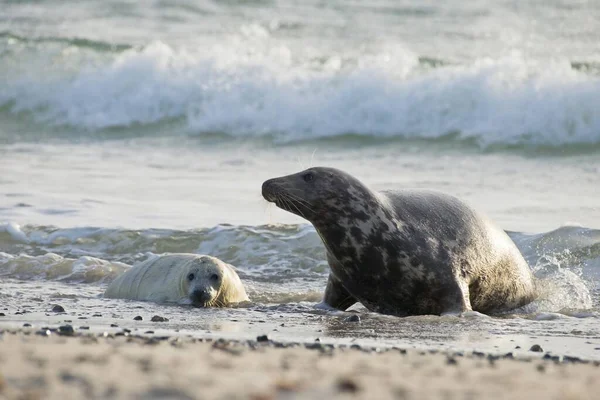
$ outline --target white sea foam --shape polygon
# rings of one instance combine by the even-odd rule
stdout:
[[[481,58],[463,65],[448,65],[432,68],[420,62],[418,56],[401,44],[382,45],[366,54],[348,51],[337,54],[322,55],[296,51],[256,28],[245,31],[242,37],[204,48],[174,48],[161,42],[115,54],[102,66],[83,65],[75,75],[61,77],[30,73],[13,77],[0,92],[0,105],[10,104],[12,112],[33,112],[39,121],[91,130],[154,123],[168,119],[185,120],[191,134],[221,132],[237,136],[275,135],[279,140],[298,140],[356,134],[378,137],[437,138],[453,133],[462,138],[475,140],[484,146],[517,144],[558,146],[564,144],[600,143],[600,77],[574,70],[567,60],[532,60],[517,52],[499,59]]]

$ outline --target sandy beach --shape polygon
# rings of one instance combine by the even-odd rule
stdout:
[[[600,363],[576,359],[544,359],[542,353],[531,352],[531,357],[515,358],[511,354],[501,357],[480,353],[443,353],[392,348],[384,349],[323,345],[319,343],[289,344],[274,342],[265,338],[242,342],[218,340],[132,335],[125,330],[112,334],[78,334],[65,327],[46,330],[5,330],[0,335],[0,399],[74,399],[79,398],[196,399],[303,399],[346,398],[369,399],[538,399],[594,399],[600,391]]]

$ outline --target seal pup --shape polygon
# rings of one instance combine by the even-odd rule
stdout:
[[[262,184],[262,196],[280,208],[311,221],[325,245],[330,271],[322,305],[344,310],[358,301],[371,311],[399,316],[430,314],[456,314],[472,310],[484,313],[491,313],[515,309],[532,301],[535,297],[534,283],[530,269],[517,248],[508,235],[489,220],[455,197],[430,190],[391,190],[376,192],[348,173],[332,168],[316,167],[294,174],[267,180]]]
[[[180,253],[163,255],[152,258],[132,267],[114,280],[103,294],[105,298],[117,298],[168,303],[190,304],[203,307],[221,307],[249,300],[244,287],[234,267],[212,256]]]

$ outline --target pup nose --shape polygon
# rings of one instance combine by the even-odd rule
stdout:
[[[210,293],[206,290],[194,290],[192,293],[192,301],[200,303],[204,303],[210,300],[212,298],[211,297]]]

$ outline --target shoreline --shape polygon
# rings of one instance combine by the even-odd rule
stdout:
[[[42,329],[0,329],[0,399],[128,398],[213,399],[345,398],[410,399],[435,398],[483,398],[490,399],[513,398],[592,399],[600,390],[600,361],[566,357],[551,357],[533,352],[527,357],[515,357],[512,353],[501,356],[475,351],[470,353],[347,345],[312,343],[287,343],[270,340],[267,336],[260,336],[255,340],[235,340],[132,334],[130,330],[123,328],[114,333],[95,333],[75,331],[70,324]]]

